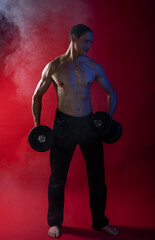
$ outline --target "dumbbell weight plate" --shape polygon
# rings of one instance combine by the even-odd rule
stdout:
[[[112,120],[109,114],[103,111],[98,111],[100,112],[97,112],[93,114],[94,128],[94,135],[100,138],[101,137],[103,137],[109,130],[111,126],[112,122]],[[96,127],[97,124],[95,124],[95,122],[98,123],[98,127],[97,125]]]
[[[52,129],[48,127],[43,125],[39,125],[31,130],[28,137],[28,141],[31,147],[35,150],[39,152],[43,152],[47,151],[51,148],[54,143],[54,133]]]
[[[110,129],[103,137],[103,141],[106,143],[110,144],[115,142],[119,140],[122,135],[122,128],[119,122],[118,122],[114,120],[112,120],[112,124]]]

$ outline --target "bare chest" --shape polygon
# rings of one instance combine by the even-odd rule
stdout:
[[[52,77],[54,81],[54,83],[58,86],[56,87],[65,88],[86,87],[90,88],[95,78],[96,77],[95,72],[89,65],[88,63],[77,63],[73,64],[67,62],[60,65],[57,70],[53,75]]]

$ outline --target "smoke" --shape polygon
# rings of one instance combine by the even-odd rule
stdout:
[[[75,24],[82,23],[89,25],[89,21],[91,16],[91,12],[87,0],[78,0],[78,5],[76,0],[36,0],[38,1],[32,0],[2,0],[0,3],[1,21],[3,24],[3,32],[2,36],[3,40],[0,42],[1,46],[1,55],[3,58],[5,75],[10,77],[17,87],[17,94],[21,96],[30,96],[34,90],[34,88],[40,77],[43,67],[51,60],[65,51],[69,43],[68,37],[70,28]],[[11,47],[11,51],[5,51],[6,47],[5,46]],[[10,38],[10,44],[5,40]]]
[[[0,47],[0,56],[1,64],[0,68],[3,68],[2,62],[3,64],[3,59],[9,54],[13,53],[16,47],[17,49],[20,38],[19,34],[18,27],[13,24],[13,22],[9,22],[8,20],[3,13],[0,13]]]

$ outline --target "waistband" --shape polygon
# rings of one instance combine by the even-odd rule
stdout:
[[[63,117],[63,119],[69,120],[73,119],[74,120],[86,120],[92,117],[93,113],[93,111],[92,111],[88,114],[85,116],[83,116],[79,117],[70,115],[62,112],[57,109],[56,110],[56,117]]]

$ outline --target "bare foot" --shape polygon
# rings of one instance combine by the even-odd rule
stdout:
[[[109,225],[106,225],[106,226],[100,229],[101,230],[103,230],[109,233],[114,235],[118,235],[119,234],[119,230],[118,232],[117,228],[115,228]]]
[[[48,232],[48,235],[54,238],[60,238],[61,232],[60,231],[60,227],[56,226],[52,226],[52,228],[51,226]]]

